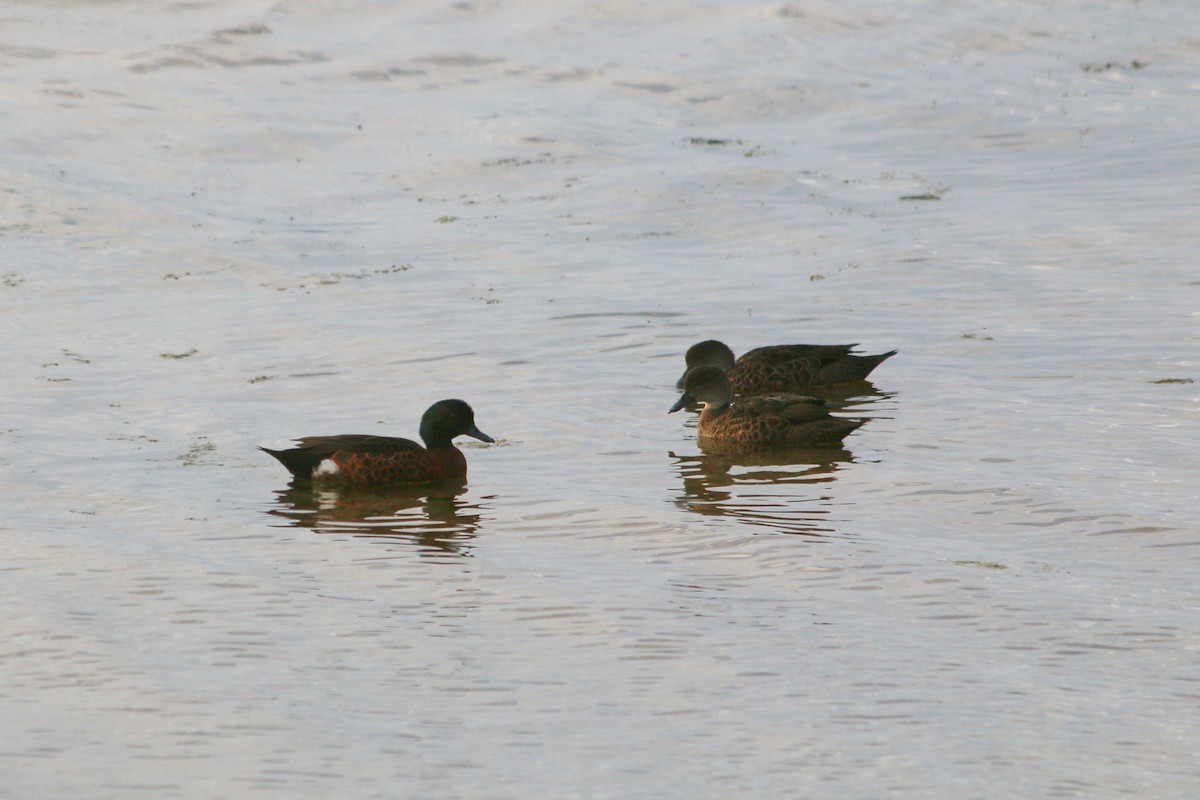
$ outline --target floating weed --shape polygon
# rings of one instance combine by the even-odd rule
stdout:
[[[41,366],[44,369],[60,367],[64,366],[64,362],[72,362],[78,364],[90,364],[91,360],[79,354],[66,349],[61,349],[62,360],[42,363]],[[51,377],[39,376],[38,379],[50,382],[68,382],[73,379],[64,377]]]
[[[323,286],[336,285],[346,280],[360,280],[385,275],[401,273],[412,269],[412,264],[405,263],[376,269],[363,269],[356,272],[344,272],[320,273],[313,275],[305,276],[305,282],[298,283],[292,286],[265,283],[261,285],[265,288],[273,289],[277,291],[307,291],[310,286]]]
[[[1091,73],[1101,73],[1114,70],[1131,71],[1141,70],[1149,66],[1149,62],[1135,60],[1128,62],[1104,62],[1086,63],[1080,65],[1081,70]]]
[[[537,164],[554,163],[555,159],[552,153],[547,152],[543,152],[538,154],[535,158],[521,158],[511,157],[503,158],[481,162],[481,166],[485,168],[500,167],[504,167],[525,166]]]
[[[691,137],[686,140],[689,144],[697,146],[718,146],[743,145],[742,140],[727,139],[698,137]]]
[[[269,35],[272,31],[265,24],[250,24],[248,25],[224,29],[216,31],[212,34],[212,38],[217,39],[229,36]]]
[[[91,363],[91,360],[77,353],[64,349],[63,348],[62,353],[64,357],[76,363],[83,364],[87,364]]]
[[[206,441],[206,437],[201,437],[201,439],[193,443],[186,452],[176,457],[176,459],[186,466],[199,466],[206,463],[210,463],[208,457],[216,451],[216,447],[210,442]]]
[[[475,291],[471,299],[484,301],[488,305],[498,304],[501,300],[494,296],[487,296],[495,292],[494,286],[488,286],[485,290],[474,284],[471,284]]]

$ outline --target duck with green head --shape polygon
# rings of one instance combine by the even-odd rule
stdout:
[[[899,351],[895,350],[875,355],[863,355],[852,352],[857,344],[839,345],[775,345],[756,348],[735,359],[733,350],[718,340],[707,340],[691,346],[685,354],[686,371],[704,365],[717,367],[727,374],[733,393],[737,395],[752,395],[776,392],[792,392],[815,386],[824,386],[864,380],[878,365]],[[676,388],[683,389],[684,376],[677,381]]]
[[[715,366],[698,366],[689,370],[683,378],[683,394],[668,412],[672,413],[696,402],[704,402],[698,425],[700,443],[742,447],[749,449],[777,446],[814,446],[837,445],[849,434],[864,424],[865,420],[830,416],[828,402],[817,398],[795,395],[773,395],[744,398],[734,402],[730,382],[725,372]]]
[[[448,399],[432,404],[422,417],[419,432],[425,446],[406,438],[359,434],[303,437],[295,440],[299,446],[284,450],[260,449],[274,457],[284,465],[297,481],[325,480],[353,485],[402,486],[465,479],[467,468],[465,457],[452,443],[454,436],[467,435],[491,444],[495,440],[477,428],[472,408],[462,400]]]

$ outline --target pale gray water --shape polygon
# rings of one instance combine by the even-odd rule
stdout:
[[[1194,2],[636,3],[0,2],[3,371],[0,674],[0,796],[18,798],[195,798],[1194,797],[1200,794],[1198,444],[1200,9]],[[837,453],[797,464],[733,464],[698,454],[692,420],[667,413],[687,345],[716,335],[738,350],[780,341],[861,342],[868,352],[902,348],[849,407],[874,418]],[[307,434],[374,431],[410,437],[430,401],[468,398],[495,446],[464,440],[471,485],[458,497],[289,496],[283,469],[253,448]]]

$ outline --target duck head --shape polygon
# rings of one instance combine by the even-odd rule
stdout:
[[[683,393],[677,402],[670,408],[668,413],[672,413],[696,402],[705,402],[706,408],[718,408],[729,405],[732,398],[732,391],[724,370],[714,366],[707,365],[690,368],[681,381]]]
[[[493,438],[479,430],[475,423],[473,410],[466,402],[456,399],[449,399],[439,401],[430,406],[421,418],[419,433],[428,448],[449,446],[452,439],[460,435],[467,435],[487,443],[494,443]]]
[[[722,342],[715,340],[705,340],[690,347],[685,354],[686,369],[684,375],[676,382],[676,389],[682,390],[688,371],[695,367],[707,365],[716,367],[726,373],[734,367],[735,359],[732,350]]]

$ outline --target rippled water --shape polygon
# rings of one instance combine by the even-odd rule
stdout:
[[[3,371],[0,674],[2,797],[1193,797],[1200,789],[1197,442],[1200,299],[1196,223],[1200,8],[1191,3],[487,3],[0,2]],[[739,352],[773,342],[861,342],[866,352],[902,351],[834,401],[869,422],[840,448],[740,457],[701,452],[692,415],[667,415],[687,345],[715,335]],[[255,445],[281,446],[292,436],[352,432],[414,436],[423,409],[443,396],[469,399],[495,446],[464,440],[470,483],[459,493],[296,492]]]

